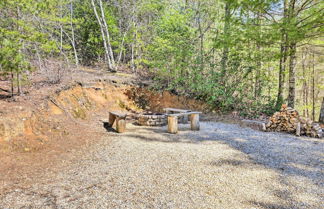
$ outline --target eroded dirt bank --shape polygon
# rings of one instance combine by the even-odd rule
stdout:
[[[114,85],[103,82],[94,82],[83,84],[76,84],[47,97],[45,101],[31,108],[24,108],[23,105],[15,107],[16,111],[11,112],[7,114],[2,114],[0,120],[0,142],[2,146],[1,152],[16,150],[23,151],[29,151],[38,149],[48,141],[53,134],[69,134],[69,130],[65,128],[65,123],[67,119],[77,124],[81,121],[87,120],[90,113],[106,110],[106,114],[102,117],[106,117],[109,111],[121,111],[133,113],[137,113],[145,110],[157,112],[162,112],[164,107],[176,107],[181,108],[204,109],[205,104],[183,97],[179,97],[168,92],[153,92],[140,88],[127,85]]]
[[[126,111],[132,113],[140,112],[144,109],[152,111],[161,111],[163,107],[168,107],[197,108],[204,109],[204,105],[200,103],[186,98],[178,97],[167,92],[155,92],[145,91],[145,93],[138,94],[135,92],[144,90],[127,84],[117,82],[98,81],[92,82],[76,83],[73,85],[54,92],[39,103],[24,105],[24,102],[15,102],[10,106],[11,110],[2,111],[0,121],[0,158],[1,162],[0,171],[0,183],[9,182],[13,185],[17,184],[21,185],[33,183],[37,179],[41,179],[44,173],[50,173],[65,167],[65,159],[75,158],[72,150],[78,150],[97,142],[107,131],[104,127],[103,120],[107,120],[109,111]],[[146,107],[142,106],[140,101],[144,101]]]

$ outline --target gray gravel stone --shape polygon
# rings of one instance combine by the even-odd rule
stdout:
[[[321,208],[323,204],[323,142],[317,139],[302,137],[295,137],[288,134],[259,132],[248,128],[242,128],[236,125],[210,122],[201,122],[201,131],[197,132],[190,131],[189,125],[180,125],[179,134],[175,135],[166,133],[166,127],[141,127],[128,125],[128,132],[123,134],[107,133],[105,137],[89,149],[82,151],[79,159],[46,183],[36,183],[28,188],[17,188],[0,194],[0,208]]]

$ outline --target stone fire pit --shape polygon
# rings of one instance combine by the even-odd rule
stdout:
[[[167,116],[165,114],[157,113],[143,113],[145,114],[140,114],[138,117],[137,123],[140,125],[145,126],[163,126],[167,124]]]

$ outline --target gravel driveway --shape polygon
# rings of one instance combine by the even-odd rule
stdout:
[[[36,183],[32,186],[23,188],[18,186],[0,195],[0,208],[323,208],[324,181],[323,176],[323,142],[317,139],[300,137],[277,133],[264,133],[230,124],[211,122],[202,122],[200,132],[191,132],[188,126],[180,125],[180,134],[172,135],[166,133],[166,127],[159,128],[128,126],[128,132],[123,134],[108,132],[95,144],[79,153],[79,160],[71,161],[65,169],[44,181]]]

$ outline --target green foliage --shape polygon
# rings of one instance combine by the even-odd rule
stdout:
[[[22,71],[30,69],[30,65],[28,61],[26,59],[24,55],[21,51],[21,46],[16,40],[10,39],[12,40],[8,39],[1,37],[3,38],[0,38],[2,44],[0,52],[0,69],[1,69],[6,72],[14,72],[18,73]]]
[[[194,49],[192,43],[193,31],[189,24],[190,13],[182,14],[178,11],[171,9],[162,16],[158,21],[154,22],[154,26],[155,30],[154,34],[154,38],[152,42],[148,47],[147,51],[149,63],[150,66],[153,70],[160,82],[167,82],[166,88],[171,89],[184,87],[187,72]]]
[[[136,73],[139,69],[148,70],[154,76],[156,89],[167,89],[175,93],[188,96],[205,101],[216,108],[226,111],[239,110],[244,114],[253,116],[259,113],[270,114],[279,107],[274,105],[277,97],[279,62],[285,55],[289,58],[284,63],[287,69],[291,51],[280,52],[281,46],[287,47],[296,42],[298,47],[306,44],[324,45],[321,37],[323,33],[322,16],[324,4],[322,1],[299,1],[267,0],[263,1],[247,0],[216,0],[194,1],[139,0],[135,1],[116,0],[114,1],[102,1],[115,63],[130,66]],[[90,0],[44,0],[40,1],[16,0],[1,0],[0,5],[0,57],[1,71],[12,72],[20,72],[30,69],[29,61],[49,57],[62,57],[66,60],[76,59],[72,56],[77,54],[81,64],[90,65],[105,60],[106,54],[99,25]],[[287,90],[284,85],[282,101],[277,101],[278,106],[286,101]],[[299,72],[297,84],[300,88],[303,81]],[[283,74],[287,84],[289,75],[287,70]],[[286,14],[284,12],[284,2],[288,2]],[[320,84],[314,87],[319,90],[323,89]],[[324,59],[319,57],[317,62],[322,63]],[[99,10],[99,0],[95,0]]]

